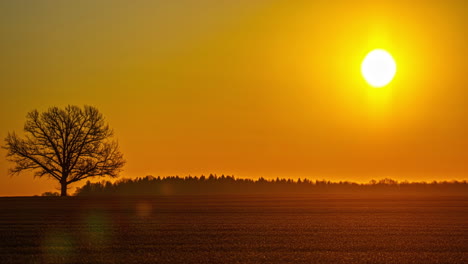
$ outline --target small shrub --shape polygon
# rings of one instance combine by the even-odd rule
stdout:
[[[61,195],[57,192],[45,192],[40,196],[45,196],[49,197],[54,196],[59,196]]]

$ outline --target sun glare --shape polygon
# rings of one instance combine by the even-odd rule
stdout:
[[[396,64],[392,56],[386,51],[382,49],[375,49],[368,53],[364,59],[361,66],[361,71],[364,78],[372,87],[379,88],[387,85],[394,77],[396,73]]]

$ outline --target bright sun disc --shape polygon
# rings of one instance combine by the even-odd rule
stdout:
[[[376,88],[382,87],[386,85],[394,78],[396,71],[396,64],[393,58],[387,51],[380,49],[375,49],[367,54],[361,65],[361,71],[364,78],[370,85]]]

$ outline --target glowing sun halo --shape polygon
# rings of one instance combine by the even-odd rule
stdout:
[[[382,49],[375,49],[368,53],[364,59],[361,65],[361,71],[364,78],[372,87],[379,88],[387,85],[394,78],[396,71],[396,64],[392,56],[386,51]]]

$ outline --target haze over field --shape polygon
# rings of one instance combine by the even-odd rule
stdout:
[[[45,110],[51,106],[94,105],[102,112],[113,129],[127,161],[122,176],[131,178],[149,175],[197,175],[213,173],[233,175],[244,178],[300,178],[361,181],[390,177],[399,180],[421,181],[465,179],[468,172],[468,110],[467,106],[468,1],[317,1],[313,3],[284,1],[217,1],[209,0],[145,1],[90,0],[82,1],[28,1],[6,0],[0,2],[0,143],[10,131],[22,131],[26,113],[34,109]],[[397,65],[397,74],[389,85],[379,89],[371,88],[361,76],[360,65],[366,54],[377,47],[392,53]],[[0,195],[31,195],[53,190],[54,182],[25,175],[8,178],[5,150],[0,149]]]

